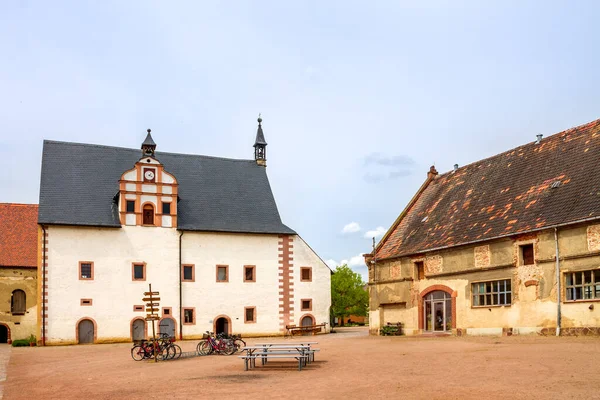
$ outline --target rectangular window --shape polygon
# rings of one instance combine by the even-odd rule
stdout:
[[[217,265],[216,270],[216,278],[217,282],[228,282],[228,266],[224,265]]]
[[[172,315],[172,307],[164,307],[163,306],[162,311],[163,316],[168,316]]]
[[[183,268],[182,273],[183,281],[194,282],[195,280],[195,265],[191,264],[187,264],[189,265],[183,265],[182,268]]]
[[[245,311],[244,322],[247,323],[255,323],[256,321],[256,307],[245,307]]]
[[[301,302],[301,310],[304,311],[312,311],[312,299],[302,299]]]
[[[566,301],[595,300],[600,299],[600,269],[592,270],[573,272],[565,272]]]
[[[246,265],[245,267],[244,265],[244,282],[256,282],[255,275],[255,266],[250,265]]]
[[[133,311],[136,312],[140,312],[144,311],[144,306],[142,305],[134,305],[133,307]]]
[[[312,280],[312,268],[310,267],[302,267],[300,268],[301,272],[301,281],[304,282],[311,282]]]
[[[79,262],[79,279],[82,280],[92,280],[94,279],[94,275],[93,262],[85,261],[81,262]]]
[[[511,281],[509,278],[504,280],[499,280],[493,281],[472,283],[472,306],[476,307],[501,306],[510,305],[512,300]]]
[[[163,202],[162,205],[162,214],[166,215],[170,215],[171,213],[171,203],[169,202]]]
[[[528,244],[520,246],[521,254],[521,258],[522,264],[520,265],[533,265],[534,263],[534,249],[533,244]]]
[[[146,279],[146,264],[144,263],[133,263],[132,266],[132,280],[137,281],[145,281]]]
[[[81,299],[80,301],[80,305],[83,306],[92,306],[92,299]]]
[[[126,203],[126,211],[127,213],[131,213],[135,212],[135,201],[133,200],[127,200]]]
[[[183,308],[184,320],[184,324],[192,325],[195,324],[195,309],[193,308]]]
[[[425,278],[424,269],[424,262],[422,261],[417,261],[416,263],[415,261],[416,272],[416,276],[418,280],[421,280]]]

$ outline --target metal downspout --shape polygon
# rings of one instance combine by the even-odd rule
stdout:
[[[182,271],[182,237],[185,231],[181,231],[179,238],[179,324],[180,340],[183,340],[182,327],[182,317],[183,319],[182,310],[182,278],[183,280]]]
[[[554,229],[555,243],[556,271],[557,293],[557,319],[556,336],[560,336],[561,330],[561,293],[560,270],[559,250],[558,235],[558,229],[556,226]]]
[[[45,330],[46,322],[46,293],[45,289],[46,277],[46,228],[42,225],[43,236],[42,239],[43,246],[42,259],[42,281],[41,285],[42,295],[42,303],[41,307],[42,311],[42,326],[41,330],[42,338],[42,346],[45,346],[46,336],[46,328]]]

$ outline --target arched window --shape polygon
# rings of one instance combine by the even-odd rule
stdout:
[[[143,224],[146,225],[154,225],[154,208],[151,204],[147,204],[143,206]]]
[[[26,295],[23,290],[17,289],[12,292],[11,301],[11,313],[14,315],[24,315],[26,311]]]

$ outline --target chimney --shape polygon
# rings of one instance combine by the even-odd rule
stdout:
[[[458,164],[454,164],[453,172],[456,172],[458,169]]]
[[[541,141],[543,136],[542,134],[538,134],[536,135],[537,139],[535,143],[535,144],[539,144]]]
[[[427,174],[428,179],[433,179],[436,175],[437,177],[438,173],[435,167],[436,166],[431,166],[429,172]]]

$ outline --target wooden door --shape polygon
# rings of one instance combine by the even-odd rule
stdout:
[[[85,319],[79,323],[78,329],[79,335],[79,344],[83,344],[94,343],[94,325],[91,320]]]
[[[137,319],[133,321],[132,326],[132,337],[133,341],[137,341],[145,339],[145,321],[144,321],[140,319]]]
[[[174,338],[175,336],[175,324],[173,319],[169,318],[164,318],[164,319],[160,321],[159,328],[159,333],[165,333],[170,337]]]

